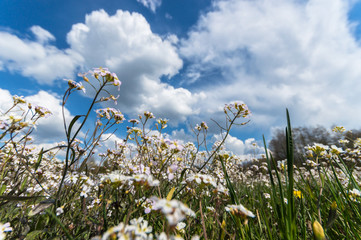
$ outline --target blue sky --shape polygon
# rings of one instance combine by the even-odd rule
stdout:
[[[234,101],[242,101],[248,105],[253,114],[248,125],[234,129],[227,146],[236,153],[243,154],[250,151],[252,139],[260,140],[264,133],[269,140],[273,129],[285,126],[285,108],[289,109],[294,126],[322,125],[326,127],[342,125],[348,128],[360,128],[361,108],[361,27],[361,5],[359,1],[349,0],[276,0],[272,1],[256,0],[108,0],[61,1],[49,0],[1,0],[0,5],[0,109],[4,109],[10,100],[10,94],[22,95],[38,104],[47,106],[55,113],[51,120],[40,123],[36,135],[39,142],[64,138],[59,112],[61,96],[67,86],[64,78],[76,79],[76,74],[100,66],[107,67],[118,74],[122,84],[119,94],[114,89],[114,95],[120,95],[117,107],[129,119],[146,110],[152,111],[156,117],[168,118],[171,122],[168,132],[172,137],[187,141],[191,139],[189,126],[204,121],[208,123],[212,135],[220,132],[211,119],[222,122],[224,118],[222,112],[223,105]],[[74,103],[67,106],[67,118],[81,114],[90,99],[78,93],[74,98]],[[120,139],[123,135],[120,130],[117,135]]]

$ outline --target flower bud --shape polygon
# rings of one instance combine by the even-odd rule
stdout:
[[[316,220],[315,222],[314,220],[312,227],[314,235],[314,239],[317,240],[324,240],[326,239],[325,236],[323,228],[320,223]]]

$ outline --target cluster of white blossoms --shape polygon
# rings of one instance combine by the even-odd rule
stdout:
[[[97,109],[96,112],[99,119],[105,118],[108,120],[114,119],[116,123],[121,123],[124,119],[125,121],[124,115],[118,110],[114,108],[104,108],[100,109]]]
[[[120,187],[128,187],[132,185],[138,185],[145,186],[154,187],[159,185],[159,180],[154,179],[152,175],[142,174],[133,174],[132,176],[128,176],[124,175],[119,171],[114,171],[108,174],[107,174],[102,177],[101,182],[105,183],[109,183]]]
[[[348,194],[351,200],[359,202],[361,197],[361,191],[355,188],[351,190],[349,190]]]
[[[195,183],[199,185],[203,185],[201,184],[207,185],[211,185],[216,188],[217,188],[217,184],[216,180],[213,176],[206,174],[202,174],[198,173],[196,174],[192,174],[187,177],[186,182],[189,183]]]
[[[180,235],[175,235],[177,236],[167,234],[164,232],[153,234],[152,232],[153,228],[147,223],[149,222],[145,220],[141,217],[136,219],[132,219],[128,224],[124,224],[123,222],[116,226],[109,229],[104,233],[102,237],[98,236],[91,239],[94,240],[106,240],[110,239],[125,240],[129,239],[130,240],[155,240],[153,239],[160,240],[184,240]],[[191,238],[191,240],[199,240],[199,237],[196,235]],[[185,226],[182,225],[181,228]]]
[[[186,217],[187,216],[195,217],[195,215],[194,211],[187,207],[186,205],[179,201],[174,199],[173,200],[161,199],[160,199],[156,197],[152,197],[153,204],[152,205],[152,210],[155,211],[159,211],[164,215],[165,215],[167,219],[170,226],[176,226],[179,222],[183,221]]]
[[[144,220],[141,216],[140,218],[131,220],[129,225],[122,223],[114,227],[112,227],[105,232],[101,239],[101,240],[114,239],[123,239],[144,240],[153,240],[152,228],[153,227],[148,225],[148,221]],[[96,239],[98,238],[94,238],[92,239]]]

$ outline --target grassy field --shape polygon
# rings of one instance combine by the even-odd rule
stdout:
[[[203,122],[193,127],[198,143],[185,143],[167,138],[163,131],[167,126],[167,119],[156,119],[151,112],[142,113],[137,119],[125,120],[121,112],[112,108],[98,108],[100,102],[117,100],[111,95],[104,97],[107,87],[119,87],[120,83],[117,77],[106,69],[99,68],[89,73],[91,81],[84,75],[84,84],[90,84],[96,93],[85,115],[76,115],[71,122],[64,122],[66,141],[48,150],[32,145],[31,134],[38,120],[52,114],[49,110],[26,102],[23,98],[15,96],[13,107],[1,114],[0,123],[0,223],[0,239],[290,239],[361,239],[360,183],[361,179],[360,157],[361,139],[356,139],[351,148],[321,145],[316,143],[304,147],[308,150],[301,165],[294,165],[291,121],[287,112],[288,125],[286,131],[287,160],[275,162],[265,143],[265,155],[245,167],[243,160],[225,149],[224,143],[232,127],[246,124],[250,112],[245,104],[235,102],[224,107],[225,123],[218,123],[223,132],[223,138],[212,146],[207,145],[207,125]],[[118,124],[128,124],[126,138],[114,148],[99,152],[105,137]],[[63,107],[67,104],[69,96],[75,92],[84,89],[83,85],[74,81],[70,81],[63,98]],[[98,117],[93,129],[83,129],[94,109]],[[341,143],[348,143],[344,136],[345,128],[337,127],[333,130],[339,134]]]

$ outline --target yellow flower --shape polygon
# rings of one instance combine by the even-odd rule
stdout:
[[[294,195],[295,197],[300,199],[303,198],[303,195],[300,190],[294,190]]]

